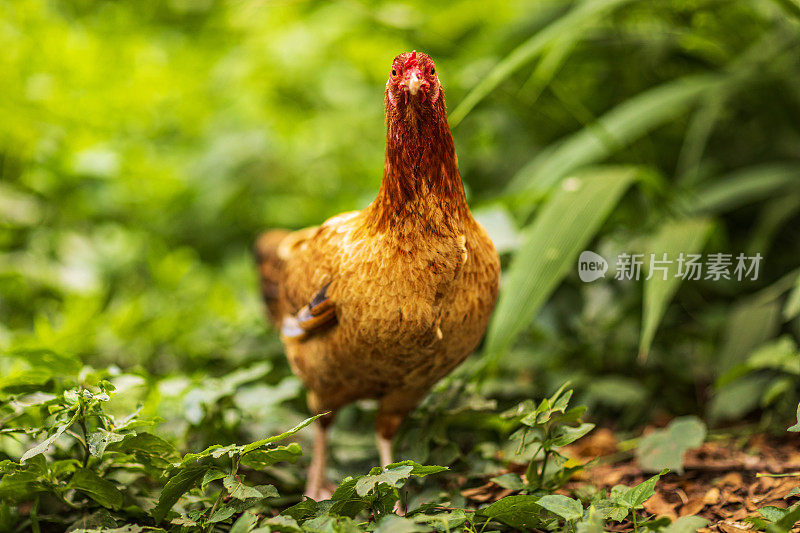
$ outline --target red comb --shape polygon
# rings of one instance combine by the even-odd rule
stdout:
[[[404,68],[407,69],[417,65],[416,52],[416,50],[414,50],[404,64]]]

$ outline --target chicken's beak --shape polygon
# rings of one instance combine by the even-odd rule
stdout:
[[[407,82],[407,86],[409,91],[412,95],[416,95],[418,92],[423,82],[416,72],[412,72]]]

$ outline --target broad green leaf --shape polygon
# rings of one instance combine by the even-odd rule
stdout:
[[[24,471],[5,472],[0,480],[0,500],[11,502],[24,501],[31,495],[37,492],[42,492],[47,490],[46,486],[42,483],[42,476],[36,472]]]
[[[277,490],[274,486],[270,485],[249,486],[244,483],[239,475],[236,476],[230,475],[223,478],[223,484],[228,491],[231,497],[240,500],[245,500],[251,498],[262,498],[275,497],[279,495]]]
[[[248,466],[255,469],[263,469],[271,466],[278,462],[284,462],[295,463],[298,457],[302,455],[302,451],[300,445],[295,442],[285,446],[280,446],[266,450],[258,449],[252,451],[244,455],[241,460],[241,464]]]
[[[697,254],[702,250],[710,233],[712,225],[710,220],[702,218],[692,218],[665,223],[648,244],[645,259],[654,258],[652,270],[646,261],[647,278],[644,283],[642,327],[639,345],[639,356],[642,361],[647,357],[657,328],[666,309],[682,281],[678,271],[680,254]],[[660,264],[655,261],[664,260],[664,253],[669,264]],[[658,268],[664,266],[664,271]]]
[[[129,453],[134,452],[145,452],[151,455],[161,457],[167,460],[174,458],[177,454],[174,445],[159,437],[153,434],[144,432],[146,433],[127,434],[122,441],[109,443],[107,450]]]
[[[487,334],[487,365],[495,364],[510,346],[519,332],[528,325],[557,285],[574,266],[579,253],[587,245],[609,213],[635,178],[636,172],[629,167],[598,169],[565,181],[543,208],[529,228],[524,232],[523,243],[514,258],[506,275],[497,306]]]
[[[788,511],[784,508],[780,508],[773,506],[766,506],[760,508],[757,510],[763,517],[771,522],[777,522],[786,515]]]
[[[285,533],[302,533],[303,529],[299,525],[296,520],[288,516],[279,515],[268,519],[262,522],[263,526],[269,527],[271,531],[279,531]]]
[[[206,471],[201,482],[201,489],[204,490],[207,485],[213,481],[224,478],[228,475],[220,470],[215,469],[211,469]]]
[[[117,509],[122,506],[123,498],[123,493],[117,488],[115,484],[98,476],[94,471],[85,468],[81,468],[76,470],[73,476],[67,486],[67,488],[79,490],[87,495],[101,505],[108,508]]]
[[[484,508],[476,512],[482,516],[498,521],[515,528],[524,529],[535,528],[540,522],[538,518],[542,508],[538,503],[538,497],[530,495],[512,495],[501,499]]]
[[[719,355],[716,369],[719,375],[723,374],[744,361],[753,350],[774,336],[779,327],[780,313],[779,301],[775,300],[765,302],[759,298],[748,298],[735,306],[731,312],[724,334],[724,342]]]
[[[409,466],[396,466],[388,465],[384,471],[379,474],[373,475],[367,475],[360,478],[355,485],[356,492],[359,496],[364,497],[371,491],[381,484],[385,484],[393,488],[397,488],[401,483],[410,477],[413,467]]]
[[[424,477],[428,475],[439,473],[448,470],[448,468],[444,466],[434,465],[423,465],[411,460],[405,460],[389,464],[384,468],[389,469],[402,466],[410,466],[411,470],[409,476]]]
[[[800,353],[798,353],[798,346],[792,337],[788,335],[783,335],[778,338],[767,343],[755,350],[748,358],[745,365],[749,370],[769,369],[776,370],[795,375],[800,375]]]
[[[515,175],[508,188],[513,191],[531,190],[540,191],[549,190],[568,174],[583,166],[602,161],[608,156],[649,131],[682,114],[701,96],[717,88],[721,82],[721,77],[710,75],[695,75],[668,82],[648,90],[622,103],[599,118],[597,122],[571,135],[542,151]]]
[[[504,59],[494,67],[464,99],[450,115],[450,126],[455,128],[471,110],[485,97],[501,83],[517,70],[546,50],[549,45],[566,39],[571,35],[579,35],[583,32],[586,25],[597,20],[605,14],[629,0],[584,0],[581,4],[565,15],[538,32],[524,43],[516,48]]]
[[[162,490],[155,508],[151,511],[151,515],[157,524],[161,522],[169,511],[180,498],[180,497],[191,489],[201,480],[208,468],[204,466],[191,466],[181,469],[169,479]]]
[[[663,533],[694,533],[699,529],[704,527],[710,522],[706,519],[699,516],[684,516],[679,518],[665,528],[660,531]]]
[[[658,474],[635,486],[628,489],[622,495],[621,501],[630,509],[634,510],[641,508],[644,503],[655,494],[655,486],[660,477],[667,473],[669,469],[664,469]]]
[[[629,511],[626,505],[617,500],[607,499],[601,499],[593,504],[596,508],[597,513],[604,519],[610,519],[619,522],[625,519]]]
[[[509,489],[515,491],[521,490],[525,488],[525,484],[522,480],[519,474],[511,473],[507,473],[496,477],[491,478],[491,481],[503,488]]]
[[[374,530],[374,533],[423,533],[431,530],[429,528],[416,523],[416,521],[409,518],[403,517],[394,514],[390,514],[385,516],[378,521],[377,526]]]
[[[748,375],[725,385],[714,392],[708,407],[708,418],[713,421],[737,419],[757,408],[762,394],[768,385],[770,380],[768,376],[758,375]]]
[[[636,458],[644,471],[659,471],[663,469],[668,469],[679,473],[683,473],[683,456],[686,451],[701,446],[705,439],[706,433],[706,426],[700,419],[694,416],[687,416],[674,419],[665,429],[656,430],[643,437],[636,451]]]
[[[89,436],[89,446],[90,454],[95,457],[99,457],[102,456],[106,448],[110,443],[122,441],[124,439],[124,435],[108,431],[104,429],[100,429]]]
[[[563,495],[556,494],[552,494],[541,497],[537,502],[543,508],[554,513],[568,521],[580,519],[583,515],[583,508],[580,502],[576,500]]]
[[[565,446],[574,442],[586,435],[596,426],[592,423],[583,423],[576,427],[568,426],[561,426],[553,439],[552,446],[557,447]]]
[[[782,531],[789,532],[800,520],[800,504],[796,504],[789,508],[788,512],[776,523],[768,528],[768,533],[772,533],[774,531]]]
[[[246,511],[234,522],[229,531],[229,533],[248,533],[254,529],[258,520],[258,516],[249,511]]]
[[[240,511],[237,505],[233,505],[229,504],[219,506],[214,513],[209,516],[206,522],[210,524],[217,523],[226,520],[230,518],[235,514]],[[171,523],[175,523],[174,519]],[[240,503],[239,501],[234,503]]]

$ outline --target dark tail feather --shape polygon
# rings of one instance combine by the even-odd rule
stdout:
[[[272,323],[276,326],[280,326],[282,313],[279,307],[280,282],[284,263],[278,254],[278,248],[281,242],[290,232],[286,230],[271,230],[260,235],[256,242],[254,251],[259,270],[261,291],[262,297],[267,309],[268,315]]]

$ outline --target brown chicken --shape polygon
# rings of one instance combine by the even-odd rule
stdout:
[[[467,205],[457,163],[452,135],[447,122],[444,95],[431,57],[415,51],[395,57],[385,91],[386,144],[383,180],[376,199],[364,210],[340,214],[315,227],[292,232],[276,230],[262,234],[256,245],[264,298],[271,320],[279,328],[291,367],[308,388],[308,405],[313,413],[332,413],[318,421],[306,495],[317,500],[325,496],[324,478],[327,429],[337,409],[358,399],[373,398],[380,402],[376,425],[381,465],[391,463],[391,440],[402,421],[436,382],[450,372],[470,354],[483,335],[496,300],[500,268],[497,252],[485,230],[473,219]]]

